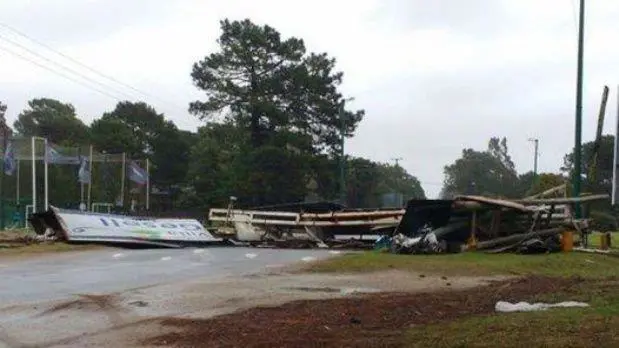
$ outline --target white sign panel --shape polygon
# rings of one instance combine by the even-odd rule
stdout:
[[[52,208],[64,230],[68,241],[98,241],[121,242],[213,242],[222,240],[213,236],[196,219],[158,219],[142,218],[120,215],[100,214],[61,210]]]

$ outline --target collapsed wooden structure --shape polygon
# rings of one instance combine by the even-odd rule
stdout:
[[[226,208],[214,208],[209,211],[208,220],[216,226],[218,235],[253,244],[303,240],[325,248],[339,237],[372,236],[374,240],[382,235],[393,237],[398,236],[400,241],[408,240],[408,245],[420,245],[421,237],[432,233],[433,240],[467,245],[481,249],[495,248],[531,237],[554,235],[569,227],[586,234],[587,220],[575,220],[572,215],[573,207],[576,203],[584,204],[594,201],[608,199],[608,195],[591,195],[574,198],[563,197],[545,198],[552,195],[565,194],[565,184],[536,195],[516,200],[497,199],[480,196],[459,196],[449,200],[409,200],[405,209],[371,209],[353,210],[327,203],[301,204],[257,208],[250,210],[234,209],[233,202]]]

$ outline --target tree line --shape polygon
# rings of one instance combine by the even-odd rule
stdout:
[[[97,150],[109,153],[126,153],[129,158],[148,159],[152,163],[151,182],[168,193],[173,209],[186,209],[225,206],[230,196],[237,196],[239,206],[246,207],[303,201],[337,200],[341,190],[339,176],[343,139],[352,137],[365,115],[364,110],[350,109],[345,101],[350,100],[339,91],[344,74],[335,68],[336,60],[327,54],[308,51],[302,39],[293,37],[285,38],[272,26],[255,24],[249,20],[232,21],[227,19],[220,22],[221,33],[217,41],[218,48],[192,66],[191,77],[194,85],[204,93],[203,99],[189,102],[189,112],[203,122],[196,132],[182,130],[153,107],[142,101],[123,101],[88,125],[84,124],[72,104],[49,98],[37,98],[29,101],[13,126],[17,135],[46,137],[53,143],[66,146],[92,144]],[[444,167],[444,183],[440,197],[448,198],[461,194],[472,194],[512,198],[533,194],[568,181],[572,169],[571,154],[565,155],[565,165],[560,173],[518,173],[508,151],[507,138],[492,137],[486,150],[463,149],[461,157]],[[391,193],[401,193],[405,199],[426,197],[419,180],[400,166],[345,155],[345,203],[351,207],[380,207],[385,196]],[[612,136],[604,136],[600,149],[596,180],[585,177],[585,189],[595,192],[610,192],[612,172]],[[50,198],[68,195],[67,189],[60,185],[51,187]],[[589,142],[583,146],[583,159],[590,155],[593,145]],[[51,171],[50,178],[64,183],[60,173]],[[588,162],[583,161],[583,173],[589,173]],[[4,114],[7,106],[0,103],[0,114]],[[108,181],[119,180],[110,173]],[[107,199],[112,201],[115,194],[109,193]]]
[[[286,39],[275,29],[267,25],[257,25],[249,20],[233,21],[227,19],[220,22],[221,34],[217,41],[219,48],[193,65],[191,75],[194,85],[204,92],[204,98],[189,103],[189,112],[204,122],[196,132],[184,131],[150,105],[142,101],[123,101],[88,125],[84,123],[71,103],[50,98],[31,99],[12,126],[17,136],[40,136],[59,146],[81,146],[92,144],[98,151],[112,154],[126,153],[128,157],[136,159],[148,158],[151,164],[151,183],[168,193],[174,209],[202,208],[226,205],[230,196],[238,197],[239,206],[255,206],[311,200],[337,200],[340,191],[339,168],[343,138],[351,138],[366,112],[347,108],[345,97],[338,91],[344,75],[335,69],[336,60],[325,53],[308,52],[302,39],[291,37]],[[375,162],[367,159],[345,156],[346,204],[352,207],[379,207],[387,194],[398,193],[408,198],[424,198],[425,194],[418,180],[400,166]],[[71,185],[70,174],[50,170],[50,198],[68,196],[66,185]],[[117,181],[119,177],[109,174],[107,181]],[[112,201],[115,193],[108,193],[106,199]],[[7,106],[0,104],[2,117]]]

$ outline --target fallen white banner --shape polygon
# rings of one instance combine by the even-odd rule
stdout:
[[[202,226],[198,220],[192,219],[159,219],[143,218],[119,215],[90,213],[70,210],[62,210],[52,207],[51,209],[67,241],[82,242],[99,242],[169,244],[219,242],[221,238],[216,238]]]

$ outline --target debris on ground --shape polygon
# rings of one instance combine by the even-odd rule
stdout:
[[[209,211],[209,221],[218,226],[216,235],[225,235],[252,246],[274,246],[282,248],[316,247],[323,248],[333,248],[388,249],[395,253],[417,254],[422,253],[451,253],[466,250],[482,250],[488,252],[548,253],[561,250],[563,232],[570,230],[582,238],[590,232],[588,219],[575,219],[572,213],[576,204],[586,205],[590,202],[608,199],[608,195],[585,195],[574,198],[567,198],[565,192],[566,185],[561,185],[537,195],[515,200],[466,195],[444,200],[415,199],[408,201],[405,209],[350,209],[329,202],[301,203],[246,209],[234,209],[234,200],[225,208],[214,208]],[[563,190],[563,197],[547,197],[558,194]]]
[[[147,346],[187,347],[191,346],[228,347],[311,347],[319,346],[392,347],[402,347],[402,331],[413,326],[449,321],[473,315],[492,315],[495,311],[495,304],[500,300],[516,302],[530,300],[542,294],[554,293],[582,285],[583,279],[562,279],[534,277],[497,282],[487,286],[465,290],[423,293],[383,293],[359,295],[354,297],[326,300],[297,301],[276,307],[260,307],[207,319],[165,318],[160,321],[163,333],[142,343]],[[276,330],[265,330],[265,322]]]
[[[524,302],[512,303],[504,301],[498,301],[495,306],[495,311],[500,312],[508,313],[509,312],[521,312],[540,311],[547,310],[551,308],[576,308],[589,307],[589,304],[583,302],[571,301],[566,301],[558,303],[553,304],[543,303],[532,303]]]
[[[73,210],[60,209],[52,206],[48,211],[32,214],[29,221],[34,231],[40,238],[47,239],[51,238],[68,242],[109,244],[120,245],[138,245],[154,247],[166,247],[175,248],[193,245],[219,244],[227,242],[221,238],[214,237],[197,219],[162,219],[110,214],[103,214]]]

